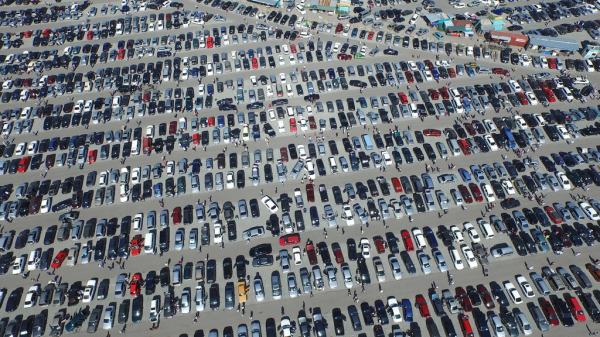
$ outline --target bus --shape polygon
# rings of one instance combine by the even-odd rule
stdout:
[[[509,148],[514,149],[517,147],[514,137],[511,131],[508,127],[503,127],[502,129],[502,133],[503,133],[507,140],[507,145],[508,143]]]

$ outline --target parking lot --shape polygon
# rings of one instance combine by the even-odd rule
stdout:
[[[470,37],[432,27],[428,14],[445,13],[454,17],[457,25],[493,14],[504,17],[507,31],[535,35],[579,41],[600,37],[596,5],[569,1],[539,5],[514,1],[494,5],[478,1],[458,2],[353,1],[347,14],[333,15],[302,1],[281,3],[278,9],[250,2],[189,1],[178,2],[64,3],[2,2],[0,8],[1,154],[0,164],[0,336],[59,336],[63,334],[181,336],[518,336],[596,335],[600,318],[600,259],[596,249],[600,236],[600,169],[598,84],[600,59],[581,57],[584,52],[550,53],[534,48],[507,47],[479,32]]]

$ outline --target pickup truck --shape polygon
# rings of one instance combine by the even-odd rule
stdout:
[[[459,303],[454,297],[450,291],[450,290],[446,289],[442,291],[442,297],[447,306],[449,310],[452,314],[458,313],[461,309]]]
[[[442,302],[435,290],[432,287],[429,291],[429,296],[434,310],[436,314],[436,315],[441,316],[445,315],[445,314]]]

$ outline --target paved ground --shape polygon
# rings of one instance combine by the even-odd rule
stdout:
[[[305,294],[295,299],[288,298],[285,285],[283,300],[271,300],[269,277],[271,270],[278,269],[277,262],[274,267],[248,268],[251,279],[258,270],[263,277],[267,294],[265,302],[257,303],[251,290],[244,315],[235,311],[203,311],[197,323],[193,322],[194,314],[179,314],[172,319],[162,319],[159,330],[149,330],[151,325],[147,320],[151,296],[144,296],[144,322],[138,325],[128,324],[127,334],[133,336],[173,336],[186,333],[192,337],[196,329],[203,329],[206,335],[213,327],[220,330],[227,325],[249,324],[254,319],[259,319],[264,330],[264,320],[273,317],[278,323],[283,311],[294,319],[301,308],[321,307],[330,324],[328,335],[334,335],[331,309],[338,306],[344,312],[353,301],[344,288],[319,292],[313,298]],[[567,266],[573,263],[581,266],[588,262],[590,257],[599,258],[596,247],[576,249],[582,254],[576,257],[569,251],[562,255],[540,254],[523,258],[515,256],[498,261],[491,261],[489,277],[483,277],[481,269],[453,272],[456,284],[450,288],[494,281],[514,280],[514,274],[526,274],[525,261],[538,271],[551,259],[556,265]],[[387,229],[381,221],[375,221],[368,227],[342,225],[343,231],[328,229],[326,243],[339,242],[345,251],[346,238],[372,237],[392,230],[398,236],[400,230],[416,227],[458,224],[481,217],[484,209],[484,204],[471,206],[465,210],[454,208],[440,219],[435,212],[415,215],[412,224],[407,219],[386,221]],[[130,258],[126,263],[126,273],[157,271],[169,260],[173,264],[182,257],[184,262],[209,258],[218,260],[218,280],[222,297],[224,284],[221,265],[221,259],[247,253],[250,246],[246,242],[225,243],[224,249],[213,245],[194,251],[187,249],[187,239],[186,248],[180,252],[172,250],[163,256],[145,255]],[[425,276],[421,273],[410,276],[406,273],[401,281],[393,281],[386,257],[382,257],[387,278],[380,293],[375,280],[372,263],[367,261],[373,281],[363,294],[356,284],[360,302],[366,301],[372,304],[377,299],[384,299],[391,295],[413,300],[416,293],[425,294],[433,281],[442,289],[448,288],[447,276],[438,272]],[[173,199],[165,198],[165,208],[170,209],[209,199],[222,203],[228,200],[259,198],[262,190],[265,194],[275,196],[275,191],[293,193],[293,188],[303,186],[298,179],[281,184],[262,184],[256,187],[248,186],[243,190],[227,190],[220,192],[189,194]],[[425,162],[402,166],[401,174],[389,166],[385,173],[374,168],[316,178],[315,184],[326,183],[328,187],[335,185],[341,186],[346,182],[362,181],[382,175],[388,178],[401,175],[422,174]],[[106,305],[113,301],[114,280],[121,270],[101,268],[95,263],[73,267],[62,267],[57,273],[65,283],[95,277],[112,279],[108,299],[91,303]],[[120,217],[150,210],[161,210],[157,201],[153,199],[148,201],[96,207],[81,211],[81,219]],[[83,168],[54,167],[48,174],[47,180],[121,167],[119,160],[104,160]],[[318,136],[318,132],[307,132],[304,137],[300,132],[295,136],[277,136],[267,145],[265,141],[249,142],[247,150],[274,148],[277,156],[277,149],[290,143],[304,144]],[[400,120],[391,125],[378,125],[379,131],[384,132],[395,126],[402,130],[435,127],[440,129],[453,124],[455,116],[432,120]],[[166,160],[205,158],[225,151],[241,153],[241,147],[222,144],[209,146],[206,152],[202,150],[174,151]],[[440,166],[440,174],[447,171],[448,164],[453,163],[459,167],[501,161],[500,151],[473,156],[454,158],[448,161],[438,161],[434,166]],[[592,147],[598,144],[598,137],[588,137],[575,140],[574,144],[553,143],[542,146],[534,155],[573,150],[575,146]],[[380,55],[353,62],[353,64],[366,64],[382,60],[419,60],[436,58],[430,53],[412,49],[402,50],[399,58]],[[55,223],[57,215],[38,215],[2,225],[4,231]],[[47,137],[72,135],[91,131],[116,130],[122,127],[122,123],[111,122],[94,126],[88,131],[80,128],[39,133]],[[580,323],[573,328],[554,328],[543,336],[582,336],[587,333],[585,325]],[[462,77],[451,81],[453,87],[476,83],[488,83],[498,81],[498,77],[479,76],[475,78]],[[11,290],[19,286],[27,288],[35,282],[22,279],[18,276],[8,275],[3,278],[3,286]],[[130,128],[140,119],[142,126],[174,120],[175,115],[164,114],[142,119],[137,117],[129,123]],[[0,183],[39,180],[39,172],[29,172],[23,176],[0,176]],[[268,213],[261,207],[261,219],[238,220],[238,237],[242,230],[254,225],[263,225]],[[302,237],[302,245],[308,239],[318,242],[324,239],[322,229],[308,226]],[[129,158],[125,165],[140,166],[161,162],[160,156]],[[356,88],[347,91],[322,93],[323,100],[360,96]],[[243,78],[247,81],[254,72],[240,72],[218,75],[220,80]],[[571,200],[569,192],[548,193],[547,202]],[[249,43],[242,45],[221,47],[218,51],[227,53],[240,48],[256,48],[264,43]],[[405,89],[369,88],[362,95],[367,97]],[[537,72],[534,68],[515,67],[512,76],[516,78]],[[45,273],[34,272],[31,276],[43,285],[53,278]],[[241,17],[210,8],[209,12],[227,15],[227,24],[239,21]],[[300,66],[288,65],[264,72],[270,74],[292,71]],[[326,140],[341,138],[341,131],[326,130],[322,135]],[[276,238],[267,236],[252,241],[252,245],[267,242],[277,247]],[[39,312],[39,308],[25,309],[21,306],[11,317]],[[346,38],[320,32],[321,38],[345,43]],[[491,242],[486,242],[486,246],[509,241],[506,235],[500,234]],[[420,89],[437,88],[449,82],[419,84]],[[530,107],[518,111],[530,113],[546,111],[542,106]],[[30,141],[33,135],[15,135],[13,142]],[[182,287],[195,287],[195,281],[189,280],[175,290],[176,295],[180,295]],[[334,20],[326,15],[309,14],[306,19]],[[89,99],[97,97],[97,93],[77,94],[75,99]],[[496,115],[489,112],[479,119],[510,115],[506,110]],[[55,250],[73,246],[71,241],[54,244]],[[322,62],[301,65],[308,70],[321,68]],[[182,87],[196,87],[196,81],[191,79],[178,84]],[[589,197],[600,197],[597,188],[582,193]],[[70,97],[49,98],[50,103],[66,102]],[[349,129],[350,136],[365,133],[362,128]],[[424,320],[415,313],[416,320],[426,335]],[[496,64],[491,60],[478,60],[479,64],[490,67]],[[327,63],[327,68],[345,64],[336,60]],[[453,55],[454,62],[468,62],[467,58]],[[119,65],[137,64],[141,60],[120,61]],[[569,109],[572,104],[555,104],[553,108]],[[302,98],[290,98],[291,104],[302,104]],[[597,83],[599,74],[589,74],[590,80]],[[58,307],[49,307],[49,321]],[[345,324],[347,336],[352,334],[348,320]],[[193,9],[196,4],[186,0],[186,8]],[[175,82],[163,83],[161,87],[175,87]],[[193,52],[180,52],[177,56],[192,56]],[[223,24],[214,22],[206,25],[204,29]],[[110,333],[115,335],[122,327],[117,325]],[[523,207],[536,205],[523,199]],[[155,33],[144,33],[138,37],[152,37]],[[191,26],[183,31],[197,30],[199,26]],[[456,317],[452,315],[457,331],[459,327]],[[32,104],[27,102],[14,105],[20,107]],[[508,158],[516,158],[515,154],[506,152]],[[371,336],[371,327],[362,327]],[[400,323],[403,330],[408,328],[407,323]],[[440,319],[435,317],[436,322],[441,331]],[[366,43],[370,48],[376,44],[371,41]],[[388,324],[384,329],[388,334],[391,330]],[[104,335],[105,331],[99,330],[95,335]],[[302,266],[309,266],[305,257]],[[298,267],[293,267],[293,271],[298,275]],[[442,249],[444,255],[448,258],[447,250]],[[163,294],[158,286],[156,294]],[[36,128],[40,128],[42,123],[36,123]],[[27,248],[18,253],[28,253]],[[316,203],[321,212],[322,204]],[[271,46],[277,42],[267,41]],[[590,322],[593,329],[599,328]],[[497,209],[491,213],[500,214]],[[527,311],[524,305],[520,309]],[[70,314],[74,308],[68,308]]]

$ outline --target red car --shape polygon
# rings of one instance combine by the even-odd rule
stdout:
[[[464,155],[469,155],[471,154],[470,147],[471,147],[466,139],[458,139],[458,143]]]
[[[51,264],[51,268],[56,269],[60,268],[62,264],[68,255],[69,251],[68,249],[64,249],[60,251],[59,251],[53,260]]]
[[[206,47],[209,48],[213,48],[214,46],[214,38],[212,36],[208,36],[206,39]]]
[[[309,262],[311,265],[315,265],[318,263],[315,248],[313,242],[310,240],[308,240],[306,244],[306,250],[309,261]]]
[[[564,296],[565,299],[573,316],[577,321],[582,322],[586,321],[586,317],[581,305],[576,297],[572,296],[571,294],[565,293]]]
[[[337,242],[333,242],[335,243],[332,243],[332,249],[336,262],[336,263],[340,264],[340,265],[344,263],[344,258],[342,250],[340,246]]]
[[[429,94],[431,99],[434,100],[438,100],[440,96],[438,91],[433,89],[429,89]]]
[[[130,248],[131,254],[132,256],[136,256],[140,254],[143,246],[143,238],[141,234],[136,234],[130,242]]]
[[[556,101],[556,97],[552,89],[548,88],[543,88],[544,94],[545,94],[548,101],[552,103],[555,103]]]
[[[94,32],[92,31],[88,31],[86,35],[88,41],[89,40],[93,40],[94,36]]]
[[[490,293],[487,289],[483,284],[479,284],[478,286],[477,284],[477,291],[481,298],[483,302],[485,307],[488,309],[494,309],[495,307],[494,301]]]
[[[282,162],[287,163],[289,159],[288,156],[288,151],[286,146],[280,148],[280,158]]]
[[[31,158],[30,156],[26,156],[22,158],[21,158],[18,163],[17,170],[20,173],[25,173],[27,170],[28,169]]]
[[[290,132],[296,133],[297,131],[297,123],[295,117],[290,117],[289,121],[290,127]]]
[[[192,140],[194,145],[199,145],[201,141],[201,137],[199,133],[194,133],[192,136]]]
[[[380,236],[375,236],[373,239],[378,254],[382,254],[385,253],[386,244],[385,243],[384,239]]]
[[[436,137],[440,137],[442,133],[441,130],[435,129],[424,129],[423,131],[423,135],[426,136]]]
[[[550,219],[554,224],[561,224],[563,221],[563,219],[561,215],[552,207],[547,205],[548,206],[544,206],[544,210]]]
[[[307,183],[306,186],[306,191],[308,202],[313,202],[315,201],[314,190],[314,184],[310,183]]]
[[[403,242],[406,251],[413,251],[414,249],[414,245],[412,240],[411,235],[408,230],[402,230],[401,233],[401,235]]]
[[[455,291],[455,295],[456,299],[460,302],[462,307],[464,311],[469,312],[473,311],[473,307],[471,301],[464,288],[460,287],[456,287]]]
[[[474,197],[477,202],[483,202],[483,196],[481,191],[478,185],[474,183],[469,183],[469,188]]]
[[[139,296],[141,292],[142,282],[143,282],[141,273],[135,273],[132,277],[130,282],[129,283],[130,296],[136,297]]]
[[[405,75],[407,82],[411,84],[414,83],[414,77],[411,71],[405,71]]]
[[[403,190],[401,183],[399,179],[400,178],[394,177],[391,180],[393,186],[396,193],[401,193]]]
[[[126,49],[122,48],[118,50],[117,56],[117,60],[123,60],[125,56],[125,50]]]
[[[421,315],[421,317],[426,318],[430,317],[430,313],[427,302],[426,301],[423,295],[419,294],[417,294],[415,300],[415,305],[418,309]]]
[[[300,241],[300,235],[297,233],[291,233],[293,234],[288,234],[280,237],[279,240],[279,242],[280,246],[285,247],[283,246],[298,244]]]
[[[95,149],[90,149],[88,152],[88,164],[92,164],[96,161],[97,157],[97,150]]]
[[[254,69],[258,69],[258,61],[256,57],[253,57],[251,61],[252,65],[253,70]]]
[[[464,337],[474,337],[474,333],[470,323],[469,321],[469,317],[467,315],[460,313],[458,319],[459,317],[459,321]]]
[[[400,100],[402,104],[408,104],[408,99],[407,95],[403,92],[399,92],[398,95]]]
[[[447,87],[443,87],[439,89],[439,91],[443,99],[449,99],[449,93]]]
[[[308,116],[308,118],[309,126],[311,130],[315,130],[317,128],[316,121],[314,116]]]
[[[368,34],[367,38],[368,40],[372,40],[374,36],[375,35],[373,31],[370,31]]]
[[[516,94],[519,101],[521,105],[528,105],[529,103],[529,101],[526,96],[524,92],[517,92]]]
[[[550,325],[554,326],[558,326],[560,323],[557,315],[555,309],[554,309],[549,301],[542,297],[537,300],[538,301],[543,312],[546,317],[546,318]]]
[[[458,185],[458,188],[461,195],[463,199],[467,204],[471,204],[473,201],[473,199],[466,186],[462,185]]]
[[[213,116],[209,116],[207,122],[209,127],[214,127],[216,122],[215,117]]]
[[[173,222],[174,225],[179,225],[181,222],[182,212],[181,207],[175,207],[173,210],[172,214]]]
[[[174,135],[176,133],[177,129],[177,121],[171,121],[169,124],[169,133],[170,135]]]

